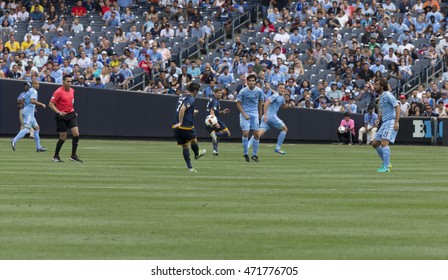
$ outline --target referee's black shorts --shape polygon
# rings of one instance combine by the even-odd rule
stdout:
[[[173,128],[173,132],[175,137],[178,144],[181,145],[185,144],[189,142],[197,137],[195,128],[191,129],[192,130],[187,130],[175,128]]]
[[[75,112],[70,112],[72,113],[69,113],[64,116],[56,115],[57,132],[67,132],[69,128],[70,129],[75,128],[73,127],[78,127],[77,121],[77,117]]]

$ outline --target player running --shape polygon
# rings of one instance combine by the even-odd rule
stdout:
[[[188,168],[188,171],[194,173],[198,172],[192,167],[190,156],[189,147],[191,142],[191,148],[195,155],[196,160],[205,155],[206,151],[205,149],[199,150],[194,122],[194,115],[198,113],[194,108],[195,102],[195,98],[200,88],[199,84],[195,83],[189,83],[187,87],[188,92],[180,97],[176,106],[176,110],[172,125],[173,132],[179,146],[182,145],[183,152],[183,156]]]
[[[390,172],[391,165],[390,162],[390,153],[391,155],[389,144],[394,142],[398,132],[399,127],[400,107],[397,101],[393,95],[389,90],[389,86],[386,79],[383,78],[377,81],[374,86],[376,92],[380,94],[379,106],[380,108],[379,117],[382,121],[382,125],[376,134],[374,139],[372,145],[376,150],[383,162],[381,167],[376,171],[382,173],[386,172]]]
[[[219,99],[221,99],[222,95],[222,90],[217,87],[214,91],[214,96],[210,98],[210,100],[207,104],[207,112],[211,115],[215,115],[218,121],[217,125],[213,127],[206,126],[207,130],[212,138],[213,148],[213,156],[219,156],[218,145],[218,138],[225,137],[230,137],[230,132],[224,122],[220,120],[219,114],[226,114],[230,112],[230,109],[227,108],[223,110],[221,110]]]
[[[242,131],[242,135],[243,155],[246,161],[250,163],[250,158],[256,162],[260,161],[257,155],[259,144],[259,121],[261,112],[262,100],[263,93],[261,89],[255,86],[256,84],[256,76],[252,74],[247,76],[247,83],[248,87],[243,88],[239,93],[237,98],[237,102],[236,106],[240,112],[240,124]],[[251,158],[248,155],[248,151],[249,133],[252,128],[254,137],[253,144],[253,152]]]
[[[285,92],[285,84],[279,83],[277,88],[278,92],[273,94],[267,98],[264,104],[264,113],[261,120],[262,120],[259,133],[260,134],[260,138],[272,127],[281,131],[278,137],[276,147],[274,151],[282,155],[287,154],[281,148],[287,133],[288,129],[284,123],[277,115],[277,113],[280,108],[284,109],[291,108],[291,105],[286,105],[284,96]],[[250,144],[252,144],[254,137],[250,138]]]
[[[25,93],[22,98],[23,104],[22,114],[23,118],[23,124],[24,128],[20,130],[16,136],[11,140],[11,146],[13,151],[17,150],[16,149],[16,143],[21,139],[27,134],[30,133],[30,129],[33,128],[34,132],[33,134],[37,153],[38,152],[44,152],[48,150],[41,146],[39,132],[40,128],[34,116],[36,108],[36,105],[40,106],[45,109],[46,105],[38,101],[38,93],[39,85],[38,81],[34,81],[31,86],[29,82],[25,83],[29,88]]]

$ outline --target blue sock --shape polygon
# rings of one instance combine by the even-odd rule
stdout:
[[[280,150],[286,136],[287,132],[285,131],[281,131],[278,137],[276,148],[276,150]]]
[[[382,148],[383,152],[383,156],[384,166],[385,168],[389,168],[390,160],[390,156],[391,152],[390,151],[390,147],[388,146],[386,146]]]
[[[259,144],[259,140],[255,139],[253,139],[253,156],[256,156],[258,151]]]
[[[30,132],[28,128],[25,128],[20,131],[19,132],[14,138],[13,141],[15,143],[19,140],[23,138],[24,136]]]
[[[243,153],[245,155],[249,154],[248,153],[248,142],[249,142],[247,137],[242,137]]]
[[[35,129],[33,136],[34,134],[34,139],[36,147],[36,149],[40,149],[41,147],[40,140],[39,131],[36,131]]]
[[[380,147],[376,148],[377,153],[383,162],[384,162],[383,157],[383,150],[382,146],[378,146]]]
[[[190,157],[190,153],[188,148],[184,149],[183,150],[183,156],[188,168],[191,169],[192,167]]]

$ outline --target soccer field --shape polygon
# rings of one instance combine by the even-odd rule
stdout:
[[[246,163],[242,156],[241,145],[237,143],[220,143],[221,157],[211,156],[211,142],[200,142],[200,147],[207,149],[208,155],[192,163],[199,173],[188,174],[180,149],[174,142],[80,140],[79,154],[84,163],[78,164],[67,161],[72,141],[65,144],[60,155],[65,163],[55,164],[50,159],[57,139],[43,139],[42,144],[50,149],[48,153],[35,153],[33,140],[25,139],[18,143],[16,153],[11,150],[8,139],[2,138],[0,142],[0,259],[448,259],[447,224],[448,211],[447,148],[426,146],[392,146],[392,173],[376,174],[380,161],[374,150],[367,146],[311,145],[287,144],[283,146],[288,155],[282,156],[274,153],[272,144],[260,144],[260,163]]]

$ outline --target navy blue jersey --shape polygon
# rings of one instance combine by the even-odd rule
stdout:
[[[212,96],[207,104],[207,108],[206,109],[209,114],[212,109],[214,111],[214,115],[219,119],[220,104],[219,100],[217,100],[213,95],[213,98]]]
[[[188,94],[185,94],[179,98],[178,102],[177,102],[175,115],[173,121],[173,125],[178,123],[179,121],[179,111],[183,104],[186,108],[181,126],[180,125],[179,129],[186,129],[188,130],[193,128],[194,126],[193,120],[194,118],[194,107],[195,99],[192,95]]]

